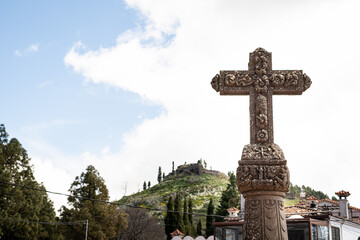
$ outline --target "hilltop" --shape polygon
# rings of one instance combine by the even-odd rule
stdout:
[[[122,204],[129,204],[137,206],[142,206],[166,210],[166,204],[170,196],[175,197],[176,193],[180,194],[184,197],[191,197],[193,201],[193,209],[199,212],[206,213],[206,208],[211,196],[213,198],[215,205],[217,205],[221,196],[221,192],[225,189],[228,183],[228,176],[221,172],[204,168],[201,163],[195,163],[193,164],[187,164],[181,165],[173,172],[164,177],[164,179],[159,183],[145,190],[122,198],[118,202]]]

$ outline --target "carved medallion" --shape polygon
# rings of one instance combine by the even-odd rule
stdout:
[[[272,84],[272,85],[276,87],[281,86],[285,83],[285,77],[281,74],[272,74],[271,78]]]
[[[260,129],[257,133],[257,141],[260,143],[264,143],[268,141],[268,134],[267,130],[263,129],[261,131]]]
[[[269,81],[267,76],[265,75],[261,76],[263,77],[257,79],[254,84],[255,88],[255,92],[260,93],[266,93],[268,90]]]

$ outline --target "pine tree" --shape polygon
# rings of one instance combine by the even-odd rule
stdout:
[[[125,224],[118,224],[125,221],[125,214],[116,210],[116,206],[88,200],[89,199],[93,199],[103,201],[109,201],[109,194],[103,178],[99,175],[99,172],[91,165],[86,168],[86,172],[81,173],[81,175],[76,177],[69,190],[71,195],[68,198],[68,204],[73,208],[69,209],[67,207],[63,206],[61,210],[61,220],[65,222],[74,221],[81,221],[88,220],[89,224],[88,235],[88,239],[108,239],[113,238],[116,234],[117,226]],[[84,226],[74,226],[73,230],[68,238],[69,239],[82,239],[84,235]]]
[[[9,141],[5,126],[1,123],[0,128],[0,216],[3,218],[15,219],[19,221],[34,221],[55,222],[55,212],[53,207],[53,203],[49,199],[46,192],[40,191],[14,186],[10,184],[24,185],[25,186],[45,190],[44,186],[36,181],[33,172],[27,152],[17,139],[13,138]],[[16,222],[8,220],[2,220],[0,223],[0,239],[59,239],[61,234],[54,235],[56,230],[54,226],[25,222]]]
[[[220,203],[216,210],[216,215],[225,216],[229,215],[228,214],[227,209],[232,208],[230,207],[235,207],[239,208],[240,202],[239,194],[237,189],[235,176],[233,172],[228,172],[229,178],[229,184],[228,184],[226,189],[223,191],[220,199]],[[225,220],[224,219],[220,217],[216,217],[215,219],[217,222],[221,222]]]
[[[202,236],[202,223],[200,218],[197,224],[197,231],[196,229],[197,236]]]
[[[206,170],[207,167],[207,163],[204,159],[204,166]]]
[[[182,212],[181,206],[181,202],[180,195],[181,194],[177,193],[175,199],[175,205],[174,209],[175,213],[175,218],[176,228],[180,230],[182,232],[184,232],[184,225],[181,212]]]
[[[148,188],[152,187],[151,186],[151,182],[149,180],[148,182]]]
[[[161,168],[159,165],[158,174],[157,180],[159,184],[161,181],[162,175]]]
[[[165,178],[165,172],[163,172],[163,177],[162,175],[163,182]]]
[[[172,238],[170,234],[171,233],[176,230],[176,226],[174,208],[174,202],[172,196],[170,196],[167,205],[167,210],[166,215],[164,219],[165,227],[165,232],[167,236],[167,239],[169,240]]]
[[[207,210],[206,225],[206,237],[213,235],[213,228],[212,224],[214,220],[214,217],[210,215],[213,215],[214,213],[214,209],[213,200],[211,197],[209,203]]]
[[[174,161],[172,161],[172,173],[176,172],[175,171],[174,166]]]

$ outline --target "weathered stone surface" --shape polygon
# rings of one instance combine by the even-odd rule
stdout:
[[[311,81],[309,77],[300,70],[272,70],[271,53],[261,48],[257,48],[254,52],[250,53],[250,59],[248,67],[248,71],[222,71],[212,79],[211,84],[214,89],[222,95],[250,95],[250,143],[244,147],[241,159],[237,171],[237,182],[239,190],[246,198],[245,211],[244,240],[257,239],[265,239],[272,240],[283,239],[287,240],[287,235],[286,222],[283,204],[283,198],[288,191],[290,182],[289,177],[289,172],[283,152],[278,145],[274,144],[272,108],[272,95],[300,95],[311,86]]]

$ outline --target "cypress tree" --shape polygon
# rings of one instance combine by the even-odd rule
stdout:
[[[183,214],[184,233],[186,235],[192,235],[191,227],[189,219],[188,208],[187,202],[185,197],[184,199],[183,208],[184,213]]]
[[[175,172],[174,167],[174,161],[172,161],[172,173],[174,173]]]
[[[143,190],[146,190],[146,185],[147,187],[146,182],[147,181],[144,181],[143,186]]]
[[[197,236],[202,236],[202,225],[201,220],[200,218],[197,224],[197,232],[196,230]]]
[[[160,165],[158,171],[158,175],[157,179],[158,183],[160,183],[162,178],[161,166],[160,168]]]
[[[193,205],[191,196],[190,195],[188,202],[189,221],[191,229],[192,234],[194,235],[195,231],[195,229],[193,219]]]
[[[148,188],[152,187],[151,186],[151,182],[149,180],[148,182]]]
[[[180,194],[178,193],[176,194],[175,203],[175,209],[174,207],[175,213],[175,218],[176,228],[180,230],[182,232],[184,232],[184,225],[181,212],[182,211],[181,207],[181,203]]]
[[[171,233],[176,230],[175,216],[174,211],[174,202],[172,196],[170,196],[167,205],[167,210],[166,215],[164,219],[165,227],[165,232],[167,236],[167,240],[169,240],[172,238],[170,234]]]
[[[213,228],[212,224],[214,220],[214,217],[212,216],[210,216],[214,214],[214,207],[212,198],[210,198],[210,201],[207,209],[206,226],[206,237],[213,235]]]

